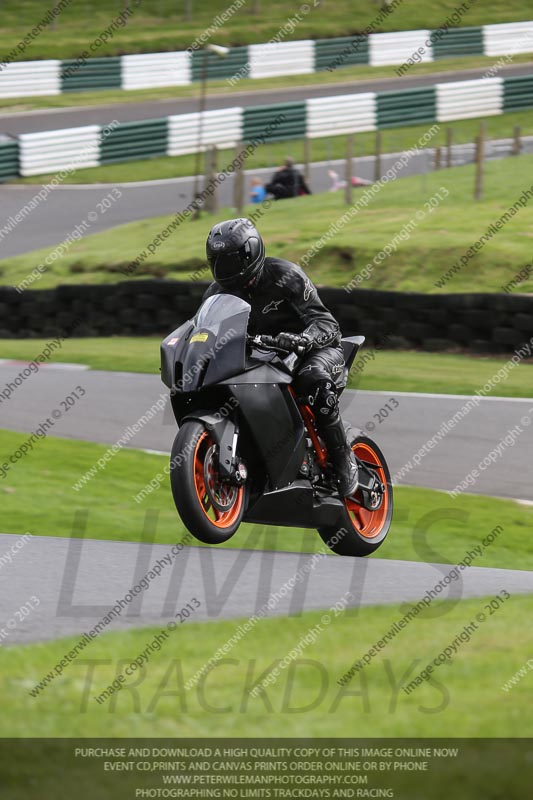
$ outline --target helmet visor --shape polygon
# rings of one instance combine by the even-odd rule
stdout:
[[[246,264],[242,264],[239,252],[218,254],[210,258],[211,267],[215,280],[223,284],[228,285],[232,283],[238,283],[239,277],[246,268]]]
[[[250,239],[234,249],[228,251],[224,250],[211,251],[207,257],[215,279],[221,285],[239,287],[245,285],[248,280],[252,278],[257,269],[261,267],[263,262],[261,240],[255,237],[250,237]]]

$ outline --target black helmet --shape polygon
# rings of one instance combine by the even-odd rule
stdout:
[[[251,221],[245,218],[238,218],[221,222],[212,228],[207,239],[206,246],[207,259],[215,280],[222,288],[233,289],[239,289],[245,287],[255,278],[259,277],[262,271],[265,259],[265,252],[264,243],[259,233]]]

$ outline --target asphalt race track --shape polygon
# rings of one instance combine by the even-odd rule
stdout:
[[[166,557],[169,547],[102,541],[34,537],[25,549],[24,556],[3,568],[0,595],[8,616],[34,593],[41,604],[23,624],[9,629],[8,644],[38,641],[81,632],[93,626],[157,560]],[[303,565],[306,555],[253,551],[188,547],[110,629],[162,624],[173,618],[175,610],[195,596],[202,602],[194,620],[242,617],[253,613]],[[113,445],[166,391],[156,375],[91,371],[66,371],[49,364],[16,390],[16,396],[0,403],[0,427],[30,433],[60,405],[60,401],[80,384],[86,396],[54,423],[53,435]],[[450,491],[500,443],[511,428],[521,424],[524,433],[479,477],[471,492],[533,502],[533,487],[528,477],[532,441],[533,399],[483,398],[479,405],[396,482]],[[345,590],[354,593],[354,614],[359,605],[416,601],[450,569],[447,565],[381,560],[341,559],[327,555],[312,572],[304,592],[291,592],[268,614],[283,615],[332,606]],[[416,453],[466,403],[466,397],[347,391],[343,398],[343,417],[356,427],[366,429],[383,448],[394,476]],[[112,188],[113,184],[82,187],[64,185],[55,189],[35,214],[18,226],[2,243],[3,258],[62,241]],[[91,233],[124,223],[183,210],[191,199],[192,179],[182,178],[141,184],[118,184],[123,197],[91,226]],[[15,117],[24,131],[70,125],[109,121],[109,115],[125,121],[194,110],[196,99],[125,106],[71,110],[45,117],[40,112]],[[463,581],[452,585],[450,597],[485,596],[505,588],[512,593],[533,592],[532,572],[473,567],[462,574]],[[131,439],[125,446],[168,453],[177,428],[168,407]],[[14,214],[39,191],[39,186],[1,186],[0,199],[8,217]],[[328,168],[342,172],[342,162],[325,162],[311,165],[313,191],[325,191],[329,187]],[[308,87],[260,95],[263,103],[324,94],[324,87]],[[431,152],[414,155],[402,174],[424,176],[431,168]],[[367,157],[356,160],[355,174],[367,179],[373,178],[374,158]],[[0,364],[0,391],[19,374],[21,366]],[[358,83],[357,91],[395,88],[393,80]],[[382,424],[374,416],[393,396],[399,405]],[[232,184],[228,180],[220,192],[220,205],[232,204]],[[218,108],[235,104],[234,97],[212,97],[209,107]],[[7,551],[15,537],[0,533],[0,553]],[[258,103],[257,94],[239,95],[240,105]],[[396,161],[397,154],[383,155],[383,172]],[[434,83],[437,76],[409,80],[419,86]],[[353,90],[347,85],[331,87],[337,94]],[[443,495],[443,504],[453,508],[453,500]],[[512,74],[523,74],[527,67],[515,67]],[[453,73],[453,79],[479,76]],[[271,169],[254,171],[264,177]]]
[[[80,384],[86,391],[85,397],[54,423],[51,435],[110,444],[115,443],[167,390],[156,375],[94,371],[71,371],[48,365],[29,377],[9,398],[0,403],[0,428],[30,433],[56,409],[60,408],[60,401]],[[482,398],[477,408],[473,409],[399,482],[412,485],[450,491],[497,446],[512,428],[519,425],[524,429],[511,446],[503,447],[495,463],[483,470],[471,491],[482,494],[533,501],[533,487],[530,476],[533,429],[533,399]],[[465,404],[467,397],[459,396],[346,391],[342,399],[342,416],[356,427],[365,428],[384,450],[393,475]],[[129,442],[129,447],[169,452],[177,429],[169,406],[145,425]],[[0,364],[0,393],[9,381],[13,381],[23,368],[22,364]],[[382,423],[373,416],[392,396],[399,404]],[[17,464],[12,469],[22,469],[23,465]]]
[[[193,195],[194,177],[112,184],[66,185],[55,186],[33,213],[23,216],[22,221],[5,235],[0,228],[1,256],[7,258],[36,249],[59,244],[84,221],[90,227],[85,229],[85,235],[96,233],[125,223],[182,211],[190,204]],[[38,194],[42,186],[14,184],[0,187],[0,206],[5,209],[6,219],[13,218]],[[434,148],[428,147],[412,155],[397,177],[420,175],[420,192],[427,194],[427,174],[433,170]],[[329,191],[332,184],[328,172],[333,169],[340,178],[344,177],[345,162],[340,160],[310,163],[310,183],[313,193]],[[457,166],[472,163],[475,157],[474,143],[465,143],[452,146],[452,165]],[[373,156],[362,156],[353,160],[353,172],[358,177],[370,181],[374,180],[375,160]],[[500,139],[487,143],[486,158],[490,160],[508,157],[513,143],[511,139]],[[233,207],[234,174],[230,175],[217,189],[218,207]],[[382,154],[381,165],[383,174],[397,162],[402,152]],[[272,175],[273,167],[245,171],[247,187],[251,175],[260,176],[265,183]],[[533,153],[533,137],[523,137],[523,153]],[[112,203],[102,215],[100,205],[108,195]],[[364,186],[353,190],[353,203],[357,202],[359,193],[364,192]],[[393,132],[388,146],[395,144]],[[221,171],[228,165],[220,163],[219,167]],[[339,192],[338,203],[342,204],[342,196]],[[287,152],[292,151],[288,143]]]
[[[58,245],[83,221],[87,221],[88,214],[97,211],[99,203],[116,187],[122,194],[105,213],[92,222],[85,235],[96,233],[121,224],[182,211],[189,206],[193,195],[194,177],[116,184],[101,184],[77,186],[58,186],[51,191],[43,202],[0,241],[2,259],[43,247]],[[0,205],[5,213],[5,220],[15,216],[40,190],[40,185],[0,185]],[[314,193],[325,191],[332,185],[327,170],[334,169],[342,176],[344,162],[333,161],[313,164],[311,168],[311,185]],[[423,151],[413,157],[401,172],[402,176],[421,174],[421,181],[431,168],[429,153]],[[217,194],[219,207],[232,207],[234,174],[219,186]],[[374,158],[370,156],[356,159],[354,173],[368,180],[373,180]],[[397,159],[399,155],[389,154],[382,157],[382,167],[385,172]],[[270,176],[277,165],[273,164],[272,168],[252,170],[245,175]],[[204,218],[203,224],[207,229],[210,225],[209,218]],[[287,143],[287,153],[291,152],[292,143]],[[356,202],[358,189],[354,189],[353,197]],[[227,165],[220,163],[221,170]]]
[[[419,600],[451,571],[451,565],[376,559],[354,559],[323,555],[307,573],[310,579],[297,584],[293,590],[278,592],[311,558],[311,554],[193,547],[185,547],[167,564],[171,546],[35,536],[3,571],[0,587],[0,603],[5,612],[3,645],[22,644],[87,632],[159,561],[162,571],[104,630],[115,630],[146,626],[163,626],[195,596],[201,604],[190,621],[243,618],[258,612],[275,592],[281,598],[265,616],[293,616],[307,610],[330,608],[348,591],[355,597],[350,602],[355,617],[358,606],[413,602]],[[461,572],[460,578],[439,594],[439,598],[455,599],[488,596],[506,589],[510,594],[533,593],[533,572],[487,568],[470,566]],[[38,607],[20,623],[11,625],[12,613],[33,595],[41,601]],[[0,552],[7,551],[17,537],[0,533]],[[402,617],[409,607],[398,606],[398,616]],[[384,632],[376,631],[376,639]]]
[[[189,113],[198,110],[198,94],[193,97],[139,102],[98,105],[65,109],[32,111],[13,113],[0,113],[0,133],[16,135],[20,133],[50,130],[96,124],[106,125],[113,120],[123,122],[164,117],[176,114]],[[309,98],[377,91],[393,91],[401,88],[405,90],[442,83],[483,78],[486,68],[437,73],[414,77],[395,77],[310,86],[300,86],[270,90],[261,89],[258,81],[258,88],[250,91],[208,95],[207,109],[216,109],[300,101]],[[529,75],[532,69],[529,64],[502,67],[499,73],[506,77]]]

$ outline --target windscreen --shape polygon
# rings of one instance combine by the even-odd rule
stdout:
[[[210,297],[203,303],[196,316],[195,320],[195,324],[197,328],[205,327],[216,328],[221,322],[229,317],[250,311],[250,305],[242,299],[230,294],[218,294]]]
[[[181,358],[184,388],[192,391],[238,374],[245,369],[247,324],[251,308],[247,302],[233,295],[225,294],[218,294],[210,297],[203,303],[194,320],[194,326],[184,347]]]

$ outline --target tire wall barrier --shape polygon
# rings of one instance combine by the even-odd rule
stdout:
[[[483,354],[510,353],[533,337],[533,295],[489,294],[437,294],[401,293],[371,290],[355,290],[349,293],[342,289],[319,287],[320,296],[339,322],[344,335],[364,334],[367,339],[367,347],[428,350],[437,352],[454,349]],[[62,286],[49,290],[28,290],[18,293],[14,288],[0,287],[0,338],[52,337],[63,334],[80,317],[86,321],[73,331],[73,336],[142,335],[165,335],[195,314],[208,283],[198,281],[182,282],[170,280],[139,280],[110,285],[91,285]]]
[[[235,86],[242,77],[257,78],[312,73],[357,64],[373,66],[404,64],[417,52],[416,61],[429,62],[448,57],[482,55],[498,57],[533,52],[533,21],[472,27],[392,32],[317,40],[282,41],[231,48],[226,58],[220,58],[210,52],[207,57],[207,76],[213,80],[225,79]],[[81,62],[74,60],[54,60],[6,63],[0,70],[0,98],[44,95],[116,88],[127,90],[186,85],[202,79],[204,50],[129,55],[91,59]]]

